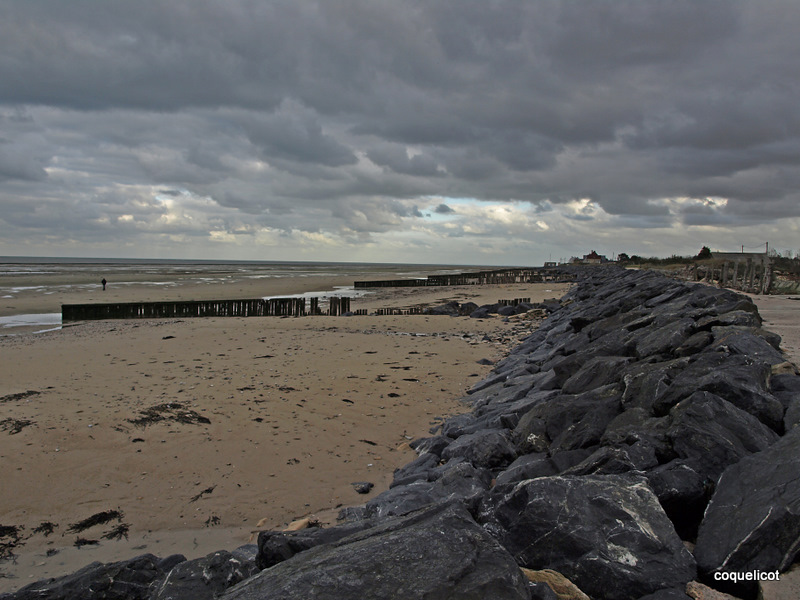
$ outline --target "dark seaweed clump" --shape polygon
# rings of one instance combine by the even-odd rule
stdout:
[[[141,411],[139,417],[127,420],[136,426],[144,428],[149,425],[160,422],[174,422],[188,424],[210,424],[210,420],[193,410],[186,408],[180,403],[172,402],[157,405]]]
[[[124,515],[121,511],[115,510],[109,510],[97,513],[76,523],[71,524],[67,530],[68,533],[79,533],[94,526],[107,523],[116,519],[121,522]]]

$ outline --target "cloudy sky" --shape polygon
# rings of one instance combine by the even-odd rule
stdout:
[[[650,255],[696,254],[703,244],[719,250],[800,249],[800,4],[795,0],[563,0],[0,0],[0,255],[364,261],[508,265],[535,264],[590,252]]]

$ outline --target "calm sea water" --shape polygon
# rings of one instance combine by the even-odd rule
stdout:
[[[362,263],[186,260],[74,258],[52,257],[0,257],[0,301],[10,302],[21,294],[34,293],[44,296],[68,289],[98,289],[102,278],[112,281],[115,287],[130,285],[177,286],[184,284],[211,284],[240,279],[307,278],[326,276],[343,276],[357,280],[377,275],[389,279],[424,277],[431,274],[450,273],[486,268],[463,265],[430,265]],[[0,335],[9,334],[20,328],[42,327],[46,331],[61,325],[59,313],[42,314],[16,314],[0,318]],[[354,296],[364,292],[354,290],[350,287],[307,293],[306,297],[330,294]]]

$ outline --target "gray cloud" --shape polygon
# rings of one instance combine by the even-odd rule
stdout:
[[[761,2],[621,0],[613,2],[350,0],[255,2],[251,0],[145,0],[135,3],[66,3],[55,0],[5,0],[0,8],[0,226],[9,254],[18,236],[51,244],[55,252],[116,239],[136,250],[144,238],[166,250],[173,239],[216,236],[301,246],[326,258],[345,258],[370,243],[374,253],[386,239],[412,250],[477,236],[490,259],[517,263],[514,247],[539,242],[543,248],[572,235],[576,245],[626,239],[668,252],[696,251],[698,231],[725,243],[732,235],[762,237],[764,231],[791,246],[800,216],[798,161],[800,156],[799,6],[791,0]],[[465,201],[514,207],[538,231],[532,243],[499,212],[489,228],[485,214],[463,210]],[[446,225],[421,226],[421,212],[451,215]],[[464,248],[454,245],[440,249],[464,260]],[[646,243],[635,231],[647,228]]]

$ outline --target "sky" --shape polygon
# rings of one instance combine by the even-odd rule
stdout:
[[[796,0],[318,0],[0,0],[0,255],[382,262],[481,265],[536,265],[596,251],[611,258],[621,252],[646,256],[695,255],[702,246],[724,251],[771,249],[800,252],[800,7]]]

